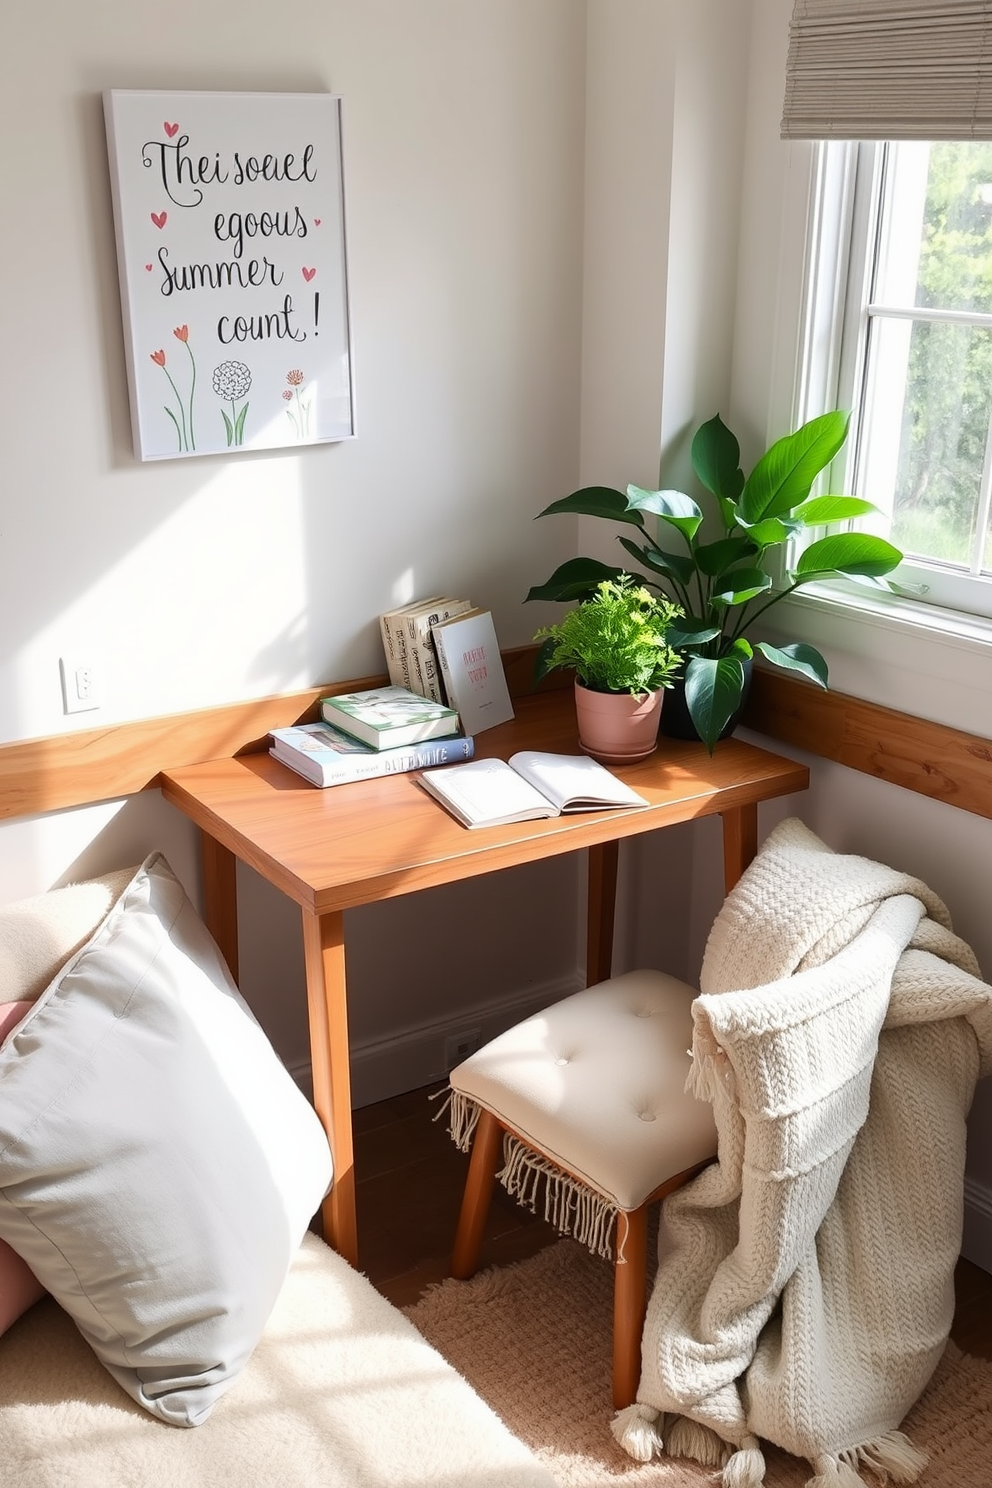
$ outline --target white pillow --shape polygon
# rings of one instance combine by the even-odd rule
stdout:
[[[219,951],[160,853],[144,862],[99,928],[56,977],[0,1052],[0,1232],[72,1317],[107,1369],[139,1403],[166,1422],[199,1425],[241,1371],[264,1326],[304,1234],[330,1183],[332,1163],[324,1130],[235,988]]]

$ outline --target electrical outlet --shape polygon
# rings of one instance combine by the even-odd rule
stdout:
[[[445,1057],[445,1069],[449,1071],[481,1047],[483,1041],[481,1028],[475,1027],[463,1030],[446,1038],[444,1047]]]
[[[93,653],[79,652],[60,658],[60,674],[63,696],[64,712],[68,714],[100,708],[103,704],[103,668],[101,659]]]

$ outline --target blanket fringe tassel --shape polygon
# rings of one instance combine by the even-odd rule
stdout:
[[[745,1436],[742,1441],[740,1447],[729,1457],[724,1468],[721,1481],[724,1488],[761,1488],[765,1478],[765,1460],[756,1438],[752,1436]]]
[[[619,1446],[633,1459],[644,1464],[666,1451],[669,1456],[690,1458],[709,1468],[722,1468],[721,1488],[760,1488],[765,1480],[766,1463],[757,1438],[748,1435],[734,1451],[715,1431],[687,1417],[672,1417],[663,1436],[664,1415],[646,1404],[636,1403],[614,1414],[610,1429]],[[816,1475],[807,1481],[805,1488],[865,1488],[860,1469],[869,1469],[877,1478],[898,1484],[915,1483],[929,1460],[903,1432],[891,1431],[858,1447],[816,1457],[812,1463]]]
[[[650,1462],[653,1456],[661,1454],[664,1449],[663,1428],[663,1415],[650,1406],[635,1403],[617,1412],[610,1423],[613,1435],[620,1447],[633,1459],[642,1463]]]
[[[813,1461],[815,1476],[807,1481],[806,1488],[864,1488],[860,1470],[866,1468],[883,1480],[900,1484],[915,1483],[929,1461],[927,1455],[916,1448],[902,1431],[893,1430],[858,1447],[844,1450],[836,1454],[824,1454]]]
[[[666,1433],[666,1450],[670,1456],[690,1458],[709,1468],[722,1468],[727,1462],[731,1452],[728,1444],[712,1429],[685,1416],[679,1416],[674,1418]]]
[[[734,1100],[736,1084],[734,1070],[726,1053],[705,1030],[697,1030],[690,1050],[691,1062],[684,1088],[686,1093],[701,1101],[717,1105],[722,1100]]]

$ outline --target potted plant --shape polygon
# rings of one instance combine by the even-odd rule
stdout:
[[[849,531],[822,536],[804,549],[777,589],[766,567],[767,558],[803,530],[847,521],[877,509],[868,501],[845,495],[810,496],[813,482],[837,454],[848,434],[849,414],[834,411],[811,420],[770,446],[745,479],[737,439],[717,415],[697,429],[690,452],[698,481],[714,496],[722,531],[714,540],[703,536],[703,511],[689,495],[675,490],[648,491],[631,484],[625,493],[606,487],[585,487],[543,509],[539,516],[562,512],[600,517],[638,528],[638,541],[620,535],[621,546],[648,571],[643,583],[674,600],[684,612],[668,633],[669,644],[685,653],[684,696],[692,729],[712,753],[716,741],[734,725],[742,707],[755,650],[773,665],[795,672],[825,688],[828,681],[827,663],[815,648],[802,642],[779,647],[746,639],[748,630],[766,610],[806,583],[843,575],[886,587],[883,577],[901,562],[902,552],[879,536]],[[582,600],[603,581],[625,571],[581,556],[561,565],[546,583],[531,588],[527,600]],[[677,541],[680,551],[670,551],[647,530],[645,514],[657,517],[666,536]]]
[[[588,754],[612,763],[646,758],[656,746],[663,690],[671,686],[682,658],[668,640],[669,629],[682,612],[675,604],[652,593],[623,571],[597,582],[591,593],[554,625],[540,629],[534,637],[542,641],[536,664],[536,681],[557,668],[574,670],[576,709],[580,745]]]

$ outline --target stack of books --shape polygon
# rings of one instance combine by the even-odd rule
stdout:
[[[431,629],[436,624],[472,609],[471,600],[436,595],[406,605],[380,615],[379,622],[390,682],[441,703],[448,702],[441,684],[436,653],[431,638]]]
[[[469,760],[474,756],[474,739],[460,732],[457,711],[400,687],[392,686],[322,699],[321,721],[271,730],[270,754],[312,783],[324,787]]]
[[[471,736],[514,717],[491,612],[472,606],[469,600],[435,596],[380,615],[380,626],[390,682],[457,710],[463,731]]]

